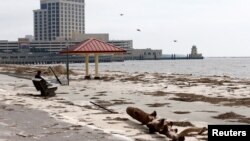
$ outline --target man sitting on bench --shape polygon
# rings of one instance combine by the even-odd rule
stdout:
[[[55,92],[57,89],[57,87],[52,87],[52,84],[48,83],[41,75],[41,71],[39,70],[35,76],[35,79],[32,80],[35,87],[36,87],[37,91],[41,91],[41,95],[44,96],[54,96],[56,95]]]
[[[46,82],[46,83],[48,86],[52,86],[53,85],[49,83],[41,76],[41,72],[42,71],[38,70],[36,76],[35,74],[35,78],[37,78],[41,79]]]

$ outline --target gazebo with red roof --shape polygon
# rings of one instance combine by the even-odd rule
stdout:
[[[85,78],[88,79],[90,78],[89,71],[89,58],[90,54],[94,54],[95,58],[95,79],[101,78],[99,76],[98,70],[99,56],[101,54],[111,54],[120,53],[124,53],[127,51],[123,49],[107,43],[97,39],[91,38],[92,39],[88,39],[76,45],[74,45],[72,46],[67,49],[61,51],[60,53],[65,54],[69,53],[70,54],[84,54],[85,56],[85,63],[86,71]]]

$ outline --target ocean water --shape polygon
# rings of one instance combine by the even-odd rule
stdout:
[[[105,70],[114,71],[119,71],[133,73],[133,72],[137,72],[144,73],[142,72],[157,73],[162,73],[173,74],[171,73],[180,74],[191,74],[197,76],[211,76],[215,75],[224,76],[224,75],[232,77],[249,79],[250,77],[250,58],[204,58],[206,59],[198,60],[148,60],[138,61],[140,60],[132,61],[119,62],[101,63],[99,65],[99,70],[102,71],[107,71]],[[79,69],[84,69],[84,64],[70,64],[70,68]],[[94,68],[94,63],[90,63],[90,71],[93,75],[94,71],[95,67]]]

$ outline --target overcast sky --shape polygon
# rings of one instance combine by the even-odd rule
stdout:
[[[86,4],[86,18],[86,33],[110,33],[110,39],[125,40],[132,39],[134,43],[134,48],[143,48],[162,49],[164,54],[187,54],[190,52],[192,45],[196,45],[201,53],[205,56],[250,56],[250,0],[85,0]],[[18,37],[23,37],[28,34],[33,35],[33,10],[38,9],[40,0],[1,0],[0,9],[0,40],[9,40],[16,41]],[[142,32],[137,32],[138,28]],[[120,16],[121,12],[125,15]]]

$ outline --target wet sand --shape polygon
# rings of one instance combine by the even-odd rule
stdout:
[[[126,139],[117,137],[113,136],[102,131],[97,129],[93,129],[80,125],[75,125],[63,122],[56,120],[50,116],[45,112],[32,109],[26,108],[22,106],[12,105],[2,105],[1,103],[0,108],[0,141],[32,141],[36,140],[43,141],[70,141],[68,140],[77,141],[96,141],[100,140],[105,141],[119,141]]]

